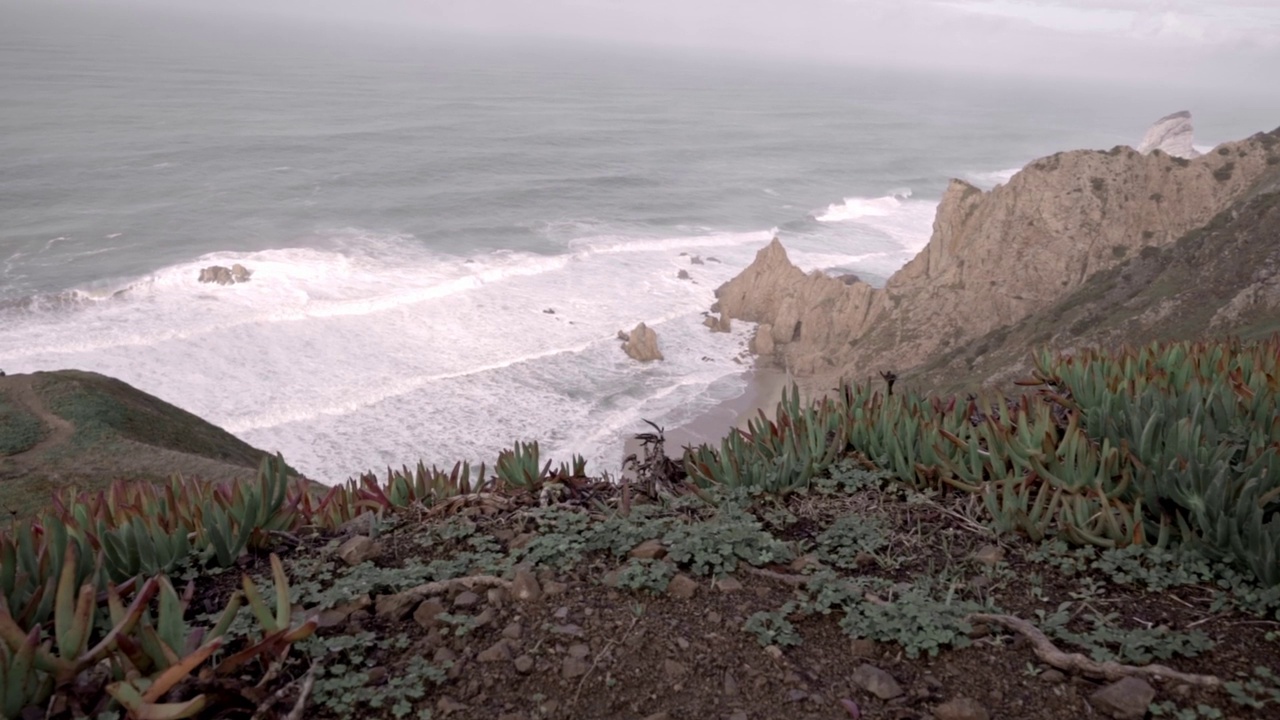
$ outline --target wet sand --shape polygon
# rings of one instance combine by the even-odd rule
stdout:
[[[762,368],[754,368],[747,371],[749,384],[745,392],[738,397],[725,401],[688,423],[676,428],[667,428],[665,432],[665,450],[669,457],[678,458],[686,445],[696,446],[703,443],[717,445],[734,428],[746,429],[748,421],[758,416],[758,411],[762,410],[772,420],[784,390],[790,385],[787,374],[781,370]],[[631,436],[625,442],[624,457],[633,453],[641,455],[641,444]]]

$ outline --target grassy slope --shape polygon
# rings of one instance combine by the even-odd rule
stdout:
[[[24,515],[47,501],[51,489],[72,484],[87,488],[101,487],[116,478],[161,481],[175,473],[214,480],[251,476],[265,453],[188,412],[114,378],[76,369],[0,378],[0,509]],[[69,423],[70,433],[56,433],[55,426],[59,420]]]
[[[1044,311],[945,352],[903,378],[910,386],[942,392],[960,392],[983,385],[1003,387],[1030,373],[1029,349],[1046,346],[1058,350],[1089,345],[1143,344],[1155,340],[1204,339],[1234,335],[1247,339],[1267,336],[1280,330],[1280,316],[1260,310],[1243,314],[1238,321],[1211,327],[1210,322],[1216,313],[1254,280],[1261,269],[1280,273],[1280,247],[1275,243],[1276,228],[1280,226],[1280,164],[1249,193],[1206,225],[1164,248],[1149,247],[1112,269],[1092,276],[1082,287]]]

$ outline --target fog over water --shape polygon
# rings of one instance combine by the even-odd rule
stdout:
[[[1065,42],[1085,30],[1043,27],[995,3],[724,3],[646,4],[643,11],[603,2],[501,3],[21,3],[7,0],[0,13],[0,368],[10,373],[74,367],[112,374],[200,415],[329,483],[386,464],[488,459],[516,439],[538,439],[558,459],[580,452],[600,469],[616,470],[623,436],[644,428],[641,418],[676,426],[746,387],[740,357],[751,327],[714,335],[701,324],[715,287],[737,273],[775,233],[802,268],[847,270],[879,283],[927,243],[937,201],[951,176],[991,187],[1033,158],[1067,148],[1135,144],[1149,122],[1171,111],[1191,109],[1203,147],[1280,125],[1280,99],[1274,86],[1252,87],[1239,76],[1274,50],[1264,24],[1200,18],[1203,33],[1096,28],[1086,43]],[[613,335],[641,320],[657,328],[666,361],[641,367],[623,356]],[[1123,36],[1171,71],[1178,56],[1196,67],[1165,82],[1135,81],[1152,71],[1145,60],[1103,67]],[[200,267],[238,262],[255,270],[250,283],[220,288],[195,282]],[[1061,60],[1097,41],[1100,50],[1065,73]],[[1003,35],[1006,24],[1034,34]]]

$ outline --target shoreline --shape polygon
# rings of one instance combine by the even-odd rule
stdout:
[[[748,384],[744,393],[736,397],[723,401],[706,412],[679,426],[665,430],[665,450],[668,457],[675,459],[681,458],[685,446],[695,446],[705,443],[715,446],[734,429],[746,430],[749,421],[757,417],[760,409],[772,420],[785,388],[790,386],[790,378],[785,371],[774,368],[754,367],[745,371]],[[633,454],[641,458],[642,446],[632,435],[624,440],[623,458]]]

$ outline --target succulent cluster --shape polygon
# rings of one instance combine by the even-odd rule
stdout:
[[[1230,560],[1249,568],[1265,585],[1280,585],[1280,336],[1263,342],[1160,343],[1111,353],[1089,350],[1070,357],[1039,351],[1033,378],[1019,384],[1033,389],[1013,398],[997,394],[942,399],[913,393],[883,394],[871,386],[844,384],[838,397],[801,407],[795,387],[784,397],[773,422],[762,416],[713,447],[703,446],[686,453],[685,468],[696,486],[729,485],[778,494],[801,489],[838,459],[853,452],[915,489],[948,489],[980,495],[996,530],[1023,533],[1037,540],[1053,534],[1074,543],[1107,547],[1188,545],[1215,559]]]

